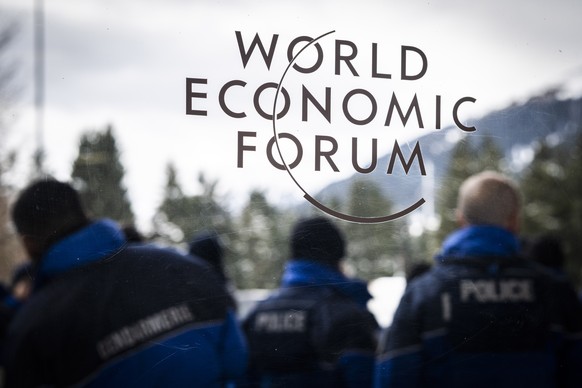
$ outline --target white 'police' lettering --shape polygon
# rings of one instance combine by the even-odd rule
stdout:
[[[466,302],[475,301],[480,303],[497,302],[508,302],[512,303],[523,302],[533,302],[535,299],[532,280],[526,279],[507,279],[498,281],[481,279],[482,280],[472,280],[464,279],[459,282],[460,297],[462,302]]]
[[[306,320],[307,312],[303,310],[285,310],[287,311],[267,312],[262,312],[258,313],[255,319],[254,326],[255,330],[270,333],[301,332],[306,331]]]

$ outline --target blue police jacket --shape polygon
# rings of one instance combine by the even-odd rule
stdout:
[[[566,282],[535,264],[519,258],[517,239],[509,232],[493,226],[471,226],[455,232],[444,242],[442,252],[436,258],[437,263],[431,271],[411,283],[403,296],[377,361],[375,383],[376,387],[543,387],[582,386],[582,307],[576,298],[574,290]]]
[[[248,355],[244,337],[229,307],[231,303],[228,295],[210,269],[196,259],[176,252],[147,245],[127,244],[119,228],[112,221],[100,220],[54,244],[42,259],[37,277],[37,286],[31,298],[21,309],[11,324],[6,343],[6,387],[57,386],[96,386],[119,387],[141,386],[172,387],[221,387],[245,373]]]
[[[281,386],[296,387],[364,387],[372,385],[377,331],[378,327],[373,315],[366,310],[366,302],[371,298],[365,283],[346,277],[330,267],[308,260],[298,259],[287,262],[281,288],[255,308],[246,319],[243,326],[247,335],[251,357],[249,377],[246,386],[277,387]]]

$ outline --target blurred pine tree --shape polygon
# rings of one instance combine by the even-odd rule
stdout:
[[[74,162],[71,175],[75,187],[79,190],[82,200],[92,217],[98,218],[107,217],[124,224],[133,224],[134,217],[123,181],[125,171],[120,159],[120,154],[117,147],[112,126],[107,126],[103,132],[96,131],[84,133],[80,139],[78,156]]]

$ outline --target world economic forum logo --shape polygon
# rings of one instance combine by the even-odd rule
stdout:
[[[362,50],[352,41],[344,39],[330,39],[336,31],[330,31],[317,37],[300,36],[292,40],[287,47],[285,66],[281,68],[278,82],[264,82],[257,87],[253,95],[253,108],[262,119],[270,121],[272,129],[265,150],[266,159],[274,168],[285,171],[309,203],[329,215],[347,221],[361,223],[382,223],[402,217],[421,207],[426,202],[423,197],[411,198],[408,206],[395,212],[368,217],[345,213],[326,205],[312,195],[302,182],[306,175],[350,169],[357,174],[366,175],[378,168],[378,143],[391,144],[391,152],[385,173],[390,176],[398,166],[407,174],[415,167],[422,176],[427,174],[419,140],[407,153],[400,144],[394,128],[410,126],[421,129],[428,127],[440,131],[444,114],[450,114],[455,125],[463,132],[473,132],[477,128],[464,125],[458,116],[463,104],[476,102],[474,97],[455,98],[447,110],[444,106],[442,93],[420,98],[416,93],[402,97],[394,87],[390,95],[385,94],[387,82],[407,83],[407,90],[426,75],[429,63],[426,55],[419,47],[401,44],[397,52],[399,73],[388,72],[381,67],[378,43],[371,43],[369,66],[365,83],[360,76],[363,70],[357,68],[356,59]],[[271,69],[280,35],[272,34],[268,48],[257,32],[247,45],[241,31],[235,31],[236,42],[244,69],[253,55],[260,55],[267,69]],[[239,88],[247,88],[247,81],[236,79],[224,83],[217,96],[221,112],[234,119],[247,118],[247,111],[230,105],[228,96]],[[208,98],[202,87],[209,81],[205,78],[187,78],[186,79],[186,115],[207,116],[207,110],[196,109],[196,101]],[[245,155],[257,151],[257,147],[252,141],[260,135],[255,131],[237,131],[237,168],[244,168]],[[313,157],[312,164],[304,162],[307,149]],[[272,104],[264,103],[266,94],[271,92]],[[361,157],[362,153],[370,159],[363,167]],[[332,47],[331,54],[326,54],[324,47]],[[362,146],[371,152],[361,153]],[[351,82],[358,79],[358,86]]]

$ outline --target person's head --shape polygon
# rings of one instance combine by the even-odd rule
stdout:
[[[519,218],[521,203],[519,191],[515,182],[505,175],[491,171],[484,171],[470,177],[464,181],[459,190],[456,214],[458,220],[461,225],[489,225],[501,227],[515,233],[519,231]]]
[[[340,261],[345,256],[345,241],[342,233],[329,219],[322,217],[314,217],[312,218],[304,219],[297,222],[292,229],[290,241],[291,257],[295,259],[306,259],[315,261],[335,268],[339,268]]]
[[[122,231],[126,239],[129,243],[140,243],[145,242],[145,238],[144,237],[138,230],[134,225],[129,224],[122,227]]]
[[[565,256],[560,239],[554,235],[546,234],[542,234],[527,240],[527,241],[523,246],[522,254],[528,259],[535,261],[544,266],[558,270],[562,270],[565,262]]]
[[[420,276],[429,271],[433,267],[427,262],[417,262],[412,264],[406,269],[405,273],[405,277],[407,285],[411,283],[415,279]]]
[[[29,262],[17,266],[13,273],[10,284],[10,289],[12,296],[16,299],[20,301],[25,301],[30,295],[33,287],[34,279],[34,275],[35,269],[33,264]]]
[[[64,237],[86,225],[89,221],[81,204],[80,197],[73,187],[68,184],[52,179],[44,179],[32,183],[20,193],[12,209],[12,219],[17,231],[21,238],[25,248],[33,261],[38,262],[50,246]]]
[[[217,233],[210,231],[203,231],[194,236],[189,245],[189,253],[203,259],[215,268],[220,275],[224,276],[223,260],[224,250],[222,241]]]

